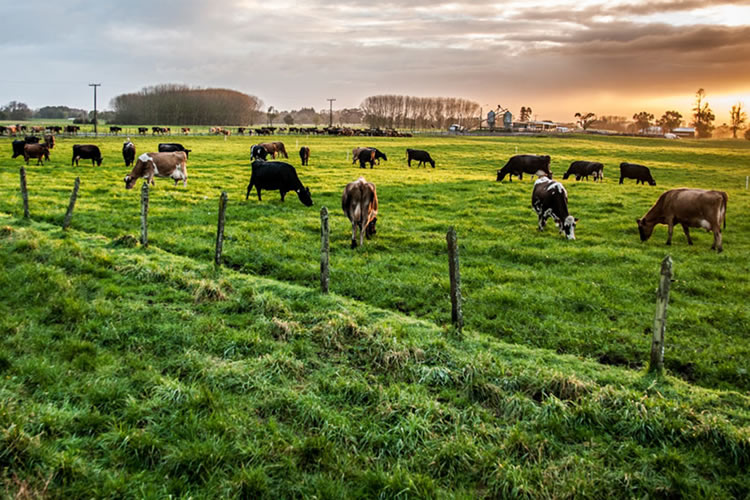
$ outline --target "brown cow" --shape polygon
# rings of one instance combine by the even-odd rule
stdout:
[[[357,248],[356,235],[357,228],[359,228],[360,234],[360,246],[364,243],[365,236],[369,239],[372,235],[376,233],[376,225],[378,209],[378,203],[375,185],[366,181],[364,177],[360,177],[358,180],[350,183],[346,186],[342,196],[342,209],[352,223],[352,235],[351,248]]]
[[[38,160],[37,165],[43,164],[43,159],[49,160],[49,147],[45,144],[41,144],[36,143],[32,144],[25,144],[24,149],[24,159],[27,166],[30,158],[37,158]]]
[[[671,245],[674,224],[682,224],[689,246],[693,243],[689,233],[689,227],[701,227],[714,233],[714,241],[711,249],[715,249],[719,252],[723,251],[721,229],[722,222],[726,228],[726,209],[728,197],[726,193],[722,191],[707,190],[686,188],[679,188],[664,192],[650,210],[640,219],[636,219],[638,225],[641,241],[645,242],[649,239],[656,224],[668,224],[668,237],[666,244]]]
[[[276,158],[277,153],[282,154],[286,158],[288,158],[288,155],[282,142],[273,142],[269,143],[263,143],[259,145],[264,147],[268,153],[272,155],[272,158]]]
[[[184,151],[178,151],[176,152],[154,153],[145,153],[139,156],[130,174],[124,178],[126,189],[133,188],[138,178],[143,178],[148,182],[155,185],[154,177],[168,177],[174,179],[175,185],[182,179],[185,187],[187,186],[187,157]]]

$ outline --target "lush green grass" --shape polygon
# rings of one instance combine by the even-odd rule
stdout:
[[[187,190],[161,178],[151,193],[150,236],[153,246],[206,262],[212,258],[219,191],[230,193],[225,259],[232,268],[314,288],[318,287],[319,209],[323,204],[331,210],[331,291],[442,325],[450,322],[445,231],[455,225],[459,236],[466,326],[510,342],[589,357],[605,363],[639,367],[646,361],[660,260],[669,253],[676,262],[667,329],[666,366],[673,374],[704,386],[750,390],[747,297],[750,297],[750,223],[746,216],[750,193],[744,190],[745,176],[750,174],[750,141],[669,141],[652,139],[579,137],[555,138],[442,138],[374,139],[288,136],[271,138],[285,141],[293,164],[299,165],[296,148],[306,143],[312,150],[311,167],[297,168],[302,181],[311,188],[316,206],[306,209],[292,194],[281,204],[278,193],[266,192],[262,203],[253,193],[246,203],[244,197],[249,175],[249,148],[255,138],[189,137],[181,141],[191,149]],[[82,176],[81,193],[72,227],[112,238],[139,232],[139,190],[125,191],[122,179],[127,172],[119,155],[122,139],[108,138],[96,140],[61,139],[48,165],[28,168],[32,216],[37,220],[61,223],[75,175]],[[597,159],[605,164],[605,183],[567,181],[571,212],[580,219],[574,243],[560,238],[552,228],[541,234],[536,231],[536,217],[530,207],[531,181],[495,183],[495,171],[514,153],[550,153],[557,178],[574,159]],[[730,193],[724,254],[710,252],[712,235],[694,229],[695,246],[689,247],[678,228],[672,248],[665,246],[666,228],[661,225],[648,243],[640,244],[635,223],[665,189],[680,186],[722,189]],[[377,184],[380,203],[377,236],[356,252],[349,249],[350,225],[339,208],[342,187],[362,174]],[[17,168],[22,162],[0,159],[1,212],[21,214]],[[360,145],[375,145],[388,154],[391,160],[365,172],[347,162],[347,150]],[[106,163],[100,168],[68,166],[72,143],[95,142],[102,147]],[[632,180],[618,186],[618,162],[626,160],[650,165],[658,186],[636,186]],[[405,167],[405,147],[427,148],[437,160],[437,169]],[[160,138],[134,138],[139,152],[154,151]],[[11,151],[7,138],[0,148]]]
[[[313,290],[226,270],[216,273],[207,259],[191,259],[154,248],[132,248],[128,242],[72,230],[66,234],[51,224],[0,216],[0,393],[0,490],[10,497],[100,498],[229,497],[256,498],[481,498],[622,498],[645,497],[744,498],[750,494],[750,398],[737,392],[697,388],[674,378],[653,379],[638,372],[501,342],[469,330],[464,337],[430,323]],[[288,203],[287,213],[305,213],[299,204]],[[336,243],[338,254],[347,254],[344,241]]]

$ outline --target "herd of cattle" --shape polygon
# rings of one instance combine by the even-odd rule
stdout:
[[[697,227],[714,232],[714,241],[711,248],[721,252],[723,248],[721,230],[726,224],[727,193],[721,191],[681,188],[664,192],[650,210],[637,221],[641,241],[649,240],[655,224],[665,224],[669,227],[667,245],[671,244],[674,224],[682,225],[689,245],[693,245],[688,228]],[[569,239],[575,239],[576,218],[568,212],[568,193],[562,183],[554,180],[550,167],[550,155],[513,155],[504,166],[497,171],[497,182],[515,176],[522,180],[524,173],[538,177],[532,189],[532,206],[538,217],[538,230],[543,231],[548,219],[552,218],[562,235]],[[254,187],[261,202],[261,190],[279,190],[282,202],[288,192],[294,191],[305,206],[313,204],[309,188],[302,184],[294,167],[286,162],[266,160],[269,155],[275,160],[277,156],[289,157],[283,142],[254,144],[251,148],[251,176],[246,193],[246,201]],[[187,160],[191,150],[178,143],[159,143],[157,153],[144,153],[137,157],[135,144],[128,138],[123,145],[122,154],[126,166],[134,165],[131,171],[124,179],[126,188],[131,189],[140,177],[154,185],[154,177],[166,177],[174,180],[175,186],[180,180],[187,187]],[[360,244],[375,233],[378,205],[375,185],[361,178],[347,185],[342,196],[342,208],[352,223],[352,248],[356,247],[356,230],[360,231]],[[38,165],[49,159],[49,151],[55,147],[55,135],[47,134],[41,139],[35,136],[13,141],[13,158],[23,155],[27,165],[30,158],[36,158]],[[591,161],[573,161],[563,176],[564,181],[573,175],[577,181],[593,176],[594,182],[604,180],[603,163]],[[623,161],[620,165],[620,185],[625,178],[635,179],[637,183],[657,185],[648,167]],[[387,155],[374,147],[360,147],[352,149],[352,163],[358,163],[362,169],[369,163],[371,168],[381,160],[387,161]],[[99,146],[88,144],[74,144],[71,166],[82,159],[90,159],[93,165],[101,165],[103,160]],[[419,166],[430,164],[434,169],[436,164],[427,150],[406,149],[406,158],[409,168],[413,159]],[[309,165],[310,148],[304,145],[299,152],[301,165]]]

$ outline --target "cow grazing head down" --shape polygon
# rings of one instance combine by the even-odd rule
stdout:
[[[132,189],[137,181],[137,178],[129,175],[126,175],[124,179],[126,189]]]
[[[313,205],[313,201],[311,197],[310,191],[308,187],[306,187],[296,190],[299,199],[304,205],[309,207]]]
[[[560,223],[560,233],[565,235],[566,238],[570,240],[575,240],[575,226],[579,219],[569,215]]]
[[[655,224],[651,224],[647,223],[642,219],[636,218],[637,223],[640,237],[640,240],[643,242],[647,241],[651,236],[654,230]]]

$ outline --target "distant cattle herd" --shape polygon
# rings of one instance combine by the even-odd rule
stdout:
[[[721,226],[726,226],[727,193],[720,191],[680,188],[664,192],[649,211],[637,221],[641,241],[648,240],[656,224],[667,224],[669,237],[666,244],[671,244],[673,226],[678,224],[682,225],[689,245],[693,245],[688,228],[697,227],[714,233],[714,242],[711,248],[719,252],[723,250]],[[547,155],[513,155],[497,173],[496,181],[503,181],[507,176],[510,183],[514,175],[522,181],[524,173],[537,177],[532,190],[532,207],[538,216],[538,230],[544,230],[547,219],[552,218],[565,238],[574,240],[577,220],[568,212],[568,192],[561,183],[554,180],[550,168],[551,158]],[[261,190],[279,190],[283,202],[287,192],[294,191],[305,206],[313,205],[310,190],[302,184],[294,167],[288,163],[267,160],[268,156],[289,158],[283,142],[253,144],[250,149],[251,163],[251,175],[246,194],[246,201],[254,187],[261,202]],[[154,177],[168,177],[187,186],[187,160],[191,150],[178,143],[159,143],[157,152],[144,153],[136,158],[136,145],[129,138],[123,143],[122,154],[126,166],[134,165],[124,180],[126,189],[131,189],[140,177],[154,185]],[[342,197],[342,209],[352,223],[352,248],[356,247],[356,231],[360,234],[360,245],[374,234],[378,211],[378,203],[375,185],[361,177],[345,187]],[[50,152],[55,146],[54,131],[47,129],[43,136],[29,135],[12,143],[13,157],[23,156],[27,165],[33,157],[39,165],[50,159]],[[594,181],[604,181],[604,165],[600,162],[579,160],[572,162],[563,176],[563,181],[573,175],[577,182],[592,176]],[[619,184],[623,184],[624,179],[634,179],[639,183],[655,186],[655,181],[648,167],[630,162],[621,162]],[[352,150],[352,164],[359,162],[361,169],[369,164],[371,169],[382,160],[387,161],[386,154],[374,147],[357,147]],[[93,166],[101,166],[103,158],[98,146],[91,144],[74,144],[71,164],[77,166],[80,159],[90,159]],[[407,166],[411,167],[412,161],[435,168],[436,162],[426,150],[406,149]],[[310,147],[302,146],[299,151],[301,166],[308,166],[311,154]],[[170,134],[170,129],[163,127],[152,127],[152,135]],[[229,130],[216,127],[210,133],[229,135]],[[31,134],[45,132],[42,127],[34,127]],[[112,134],[122,130],[118,127],[110,127]],[[146,133],[149,128],[139,127],[139,133]],[[0,133],[7,132],[10,127],[0,127]],[[182,133],[189,134],[190,128],[183,128]],[[12,133],[18,133],[17,127],[13,127]],[[237,132],[243,135],[246,130],[241,129]]]

